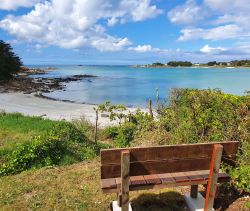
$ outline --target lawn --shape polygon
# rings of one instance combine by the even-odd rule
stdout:
[[[18,113],[14,113],[8,114],[4,113],[0,113],[0,149],[6,148],[10,148],[14,145],[18,143],[22,143],[28,141],[34,136],[41,135],[45,133],[54,123],[55,125],[55,121],[48,120],[45,120],[40,117],[32,117],[24,116]]]
[[[0,207],[4,210],[24,210],[28,209],[49,210],[108,210],[111,201],[116,199],[116,194],[102,194],[100,186],[99,161],[95,159],[89,162],[83,162],[66,166],[56,167],[45,167],[38,170],[31,170],[12,176],[0,177]],[[137,210],[184,210],[185,204],[182,196],[180,193],[170,190],[163,189],[159,191],[149,192],[150,191],[131,192],[131,196],[133,207]]]

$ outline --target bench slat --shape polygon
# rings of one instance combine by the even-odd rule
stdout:
[[[157,160],[170,159],[193,159],[198,158],[211,157],[212,153],[213,145],[217,143],[205,143],[201,144],[194,144],[172,145],[165,146],[147,147],[141,147],[118,149],[111,149],[101,150],[101,165],[114,164],[121,164],[121,151],[128,149],[130,152],[130,162],[147,161]],[[220,142],[223,146],[223,159],[231,161],[235,159],[235,156],[237,152],[238,146],[238,142]]]
[[[144,178],[147,184],[161,184],[162,183],[160,179],[159,179],[157,175],[144,175]]]
[[[187,177],[183,172],[180,172],[176,173],[171,173],[171,174],[177,183],[180,182],[189,182],[190,181],[189,177]]]
[[[207,183],[207,179],[205,180],[198,180],[194,177],[188,181],[184,181],[180,179],[175,180],[175,178],[185,175],[190,178],[192,178],[191,174],[192,175],[195,176],[201,177],[201,174],[202,175],[208,179],[209,171],[193,171],[191,172],[179,172],[174,174],[173,173],[174,177],[170,173],[164,174],[151,175],[137,176],[130,177],[130,190],[151,189],[163,187],[172,187],[181,185],[182,186],[184,185],[205,184]],[[120,178],[114,178],[112,179],[103,179],[101,180],[102,188],[103,192],[109,193],[114,192],[118,192],[118,187],[120,184]],[[219,173],[218,180],[218,182],[225,182],[229,181],[230,178],[228,174],[224,173]],[[160,184],[157,179],[155,180],[149,180],[150,182],[148,184],[145,178],[158,178],[161,180]],[[153,181],[157,182],[153,184]]]
[[[192,181],[203,181],[204,179],[202,175],[198,173],[193,171],[188,171],[190,172],[184,172],[185,175]]]
[[[171,174],[172,173],[167,173],[163,174],[157,174],[158,178],[160,179],[163,184],[171,184],[175,183],[175,181]]]
[[[103,179],[101,180],[101,184],[103,189],[116,188],[117,186],[115,178],[112,178],[108,179]]]
[[[209,169],[210,163],[210,158],[198,158],[198,159],[176,160],[160,160],[156,161],[138,162],[130,163],[130,176],[137,176],[144,175],[157,174],[168,173],[189,171],[204,170]],[[103,179],[120,177],[121,173],[121,166],[119,165],[102,165],[101,168],[101,178]]]
[[[130,184],[133,185],[141,185],[146,184],[146,182],[143,176],[132,176],[134,177],[130,177]]]

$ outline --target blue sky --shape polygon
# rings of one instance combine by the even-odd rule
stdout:
[[[52,0],[48,1],[42,0],[0,0],[0,39],[11,43],[15,51],[22,59],[25,64],[143,64],[157,61],[164,62],[172,60],[188,60],[194,62],[206,62],[211,60],[226,61],[237,59],[250,59],[250,29],[249,25],[250,17],[250,0],[244,0],[154,0]]]

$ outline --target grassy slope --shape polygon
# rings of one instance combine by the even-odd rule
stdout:
[[[117,199],[115,194],[103,194],[100,189],[99,160],[95,159],[90,162],[83,162],[71,165],[51,168],[45,167],[38,170],[32,170],[20,173],[21,174],[10,176],[0,177],[0,210],[85,210],[98,211],[105,210],[109,210],[110,202]],[[182,193],[188,191],[188,188],[180,188],[176,189],[163,189],[156,191],[142,191],[130,192],[133,210],[138,211],[188,211],[184,201]],[[225,200],[232,200],[229,204],[230,207],[225,209],[217,209],[220,210],[233,211],[237,210],[241,211],[245,211],[249,210],[250,198],[240,198],[235,200],[230,194],[228,196],[220,195],[220,204],[215,206],[218,208],[225,205],[227,206]],[[204,190],[201,186],[201,191]]]
[[[116,199],[115,194],[107,195],[102,193],[100,187],[100,177],[99,160],[97,158],[92,161],[57,167],[46,167],[39,169],[26,171],[16,175],[0,177],[0,210],[25,210],[29,209],[48,210],[108,210],[110,202]],[[29,141],[32,136],[37,135],[42,135],[46,130],[52,126],[54,122],[49,120],[42,120],[41,118],[25,117],[18,114],[10,114],[0,117],[0,162],[9,149],[15,148],[16,144]],[[185,210],[185,206],[182,195],[179,192],[164,189],[157,191],[135,192],[131,192],[132,204],[136,211],[137,210]]]
[[[15,114],[8,114],[1,116],[0,117],[0,148],[9,148],[13,147],[13,145],[27,141],[28,141],[34,136],[41,135],[45,133],[54,123],[54,121],[49,120],[45,120],[39,117],[31,117],[23,116],[17,113]]]
[[[25,142],[30,141],[33,136],[36,136],[44,134],[54,123],[54,121],[49,120],[45,120],[41,118],[37,117],[32,117],[22,116],[21,114],[15,113],[2,115],[0,112],[0,164],[2,163],[1,162],[8,153],[8,152],[14,148],[16,144],[19,144]]]
[[[78,209],[83,210],[108,210],[111,201],[116,199],[115,194],[103,194],[100,188],[98,159],[88,162],[75,164],[63,167],[48,168],[44,168],[37,170],[30,170],[17,175],[2,177],[0,179],[0,205],[1,209],[12,210],[36,209],[49,210],[74,210]],[[133,192],[130,194],[132,199],[133,205],[138,210],[166,210],[183,210],[184,202],[182,196],[177,192],[167,192],[164,189],[153,193],[148,191],[146,192]]]

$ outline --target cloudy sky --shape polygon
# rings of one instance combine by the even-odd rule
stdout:
[[[188,60],[194,62],[205,62],[211,60],[217,60],[250,59],[250,0],[121,0],[0,0],[0,39],[12,43],[14,50],[22,57],[24,64],[135,64],[148,63],[156,61],[166,62],[170,60]]]

